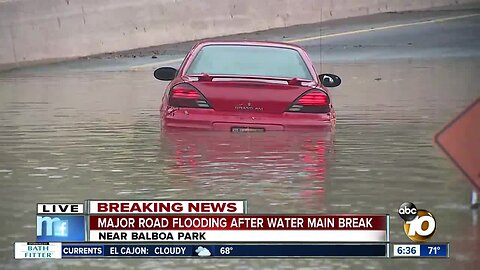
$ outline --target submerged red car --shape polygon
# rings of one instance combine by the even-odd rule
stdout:
[[[159,80],[170,81],[163,97],[160,111],[164,127],[191,128],[209,130],[225,130],[235,132],[312,129],[331,129],[335,124],[335,113],[327,87],[337,87],[341,82],[340,78],[333,74],[317,74],[311,60],[302,48],[291,44],[272,42],[242,41],[204,41],[196,44],[187,55],[178,70],[171,67],[163,67],[155,70],[154,75]]]

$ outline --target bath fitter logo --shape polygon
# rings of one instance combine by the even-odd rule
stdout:
[[[435,232],[436,228],[436,221],[434,217],[431,212],[422,209],[418,209],[413,203],[409,202],[405,202],[399,207],[398,212],[399,216],[404,220],[404,229],[405,233],[412,241],[419,242],[424,242],[428,240],[432,237]]]
[[[37,219],[37,237],[42,236],[44,224],[46,225],[45,234],[45,236],[66,237],[68,237],[68,220],[63,220],[57,217],[52,218],[50,217],[44,217],[38,216]]]
[[[47,242],[54,242],[85,241],[85,235],[84,216],[37,216],[37,241]]]
[[[36,242],[16,242],[14,247],[15,251],[15,259],[60,259],[62,256],[61,243]]]

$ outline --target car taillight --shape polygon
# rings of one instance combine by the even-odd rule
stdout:
[[[325,113],[330,111],[330,103],[328,95],[324,92],[320,90],[311,90],[301,95],[301,96],[296,99],[290,107],[289,106],[288,112],[294,112],[315,113]]]
[[[169,93],[169,100],[168,104],[171,106],[176,107],[201,108],[211,108],[211,107],[203,95],[195,88],[189,84],[178,84],[171,89]]]

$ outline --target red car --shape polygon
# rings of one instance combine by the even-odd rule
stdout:
[[[163,97],[160,111],[164,127],[191,128],[209,130],[225,130],[235,132],[310,129],[331,129],[335,124],[335,113],[326,87],[337,87],[341,82],[340,78],[332,74],[317,75],[313,63],[302,48],[291,44],[271,42],[245,41],[204,41],[196,44],[187,55],[178,70],[171,67],[163,67],[155,70],[154,75],[159,80],[170,81]]]

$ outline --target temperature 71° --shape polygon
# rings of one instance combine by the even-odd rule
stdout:
[[[430,246],[428,247],[429,253],[429,254],[433,254],[432,253],[436,255],[438,250],[439,252],[441,248],[440,246]]]

